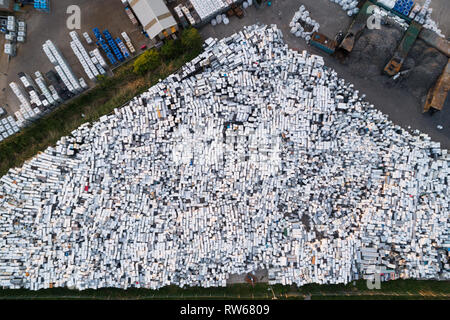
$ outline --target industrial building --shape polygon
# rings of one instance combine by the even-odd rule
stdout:
[[[144,30],[148,35],[150,39],[158,38],[163,39],[176,32],[178,29],[177,23],[168,8],[162,0],[132,0],[128,1],[129,5],[142,25]]]

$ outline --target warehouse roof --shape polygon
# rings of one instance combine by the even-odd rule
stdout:
[[[167,7],[162,0],[130,0],[130,6],[143,26],[145,31],[147,32],[150,38],[154,38],[161,32],[164,30],[177,25],[175,20]]]

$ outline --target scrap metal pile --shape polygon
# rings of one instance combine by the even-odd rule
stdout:
[[[160,82],[122,108],[92,124],[85,124],[19,168],[12,169],[0,181],[0,287],[33,289],[66,286],[70,288],[131,287],[157,288],[171,284],[182,286],[224,286],[230,274],[240,274],[268,268],[271,283],[345,283],[358,278],[369,278],[380,272],[393,272],[404,278],[450,278],[447,250],[449,243],[450,156],[439,145],[417,131],[410,133],[395,125],[360,97],[352,85],[337,77],[336,72],[326,67],[321,57],[291,50],[284,44],[281,31],[274,27],[253,25],[223,40],[207,39],[204,52],[175,74]]]

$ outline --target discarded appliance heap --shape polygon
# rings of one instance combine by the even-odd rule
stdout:
[[[351,84],[346,83],[317,56],[289,50],[275,24],[269,27],[254,25],[222,40],[207,39],[205,51],[176,74],[170,76],[110,115],[104,116],[96,123],[83,125],[52,147],[0,179],[0,285],[4,287],[37,289],[66,286],[70,288],[133,287],[157,288],[171,284],[182,286],[224,286],[230,274],[241,274],[259,269],[269,269],[270,283],[346,283],[357,278],[370,278],[381,272],[393,272],[404,278],[449,279],[448,249],[449,237],[450,156],[439,145],[417,131],[410,133],[395,125],[360,97]]]

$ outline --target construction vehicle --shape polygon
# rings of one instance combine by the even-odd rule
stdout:
[[[429,110],[434,111],[438,111],[442,110],[446,100],[450,86],[450,60],[449,60],[443,72],[439,78],[434,86],[429,90],[423,112],[428,112]]]
[[[329,54],[333,54],[335,51],[337,44],[335,40],[332,40],[320,33],[316,32],[315,31],[312,35],[310,42],[311,45],[316,47]]]
[[[366,1],[361,8],[358,14],[350,26],[346,34],[339,47],[349,53],[352,51],[356,40],[363,31],[367,25],[368,19],[371,13],[369,7],[373,5],[370,1]]]
[[[413,20],[409,26],[404,36],[398,46],[392,58],[388,63],[384,69],[384,72],[389,75],[392,76],[396,75],[400,70],[410,50],[414,44],[422,28],[422,26]]]

